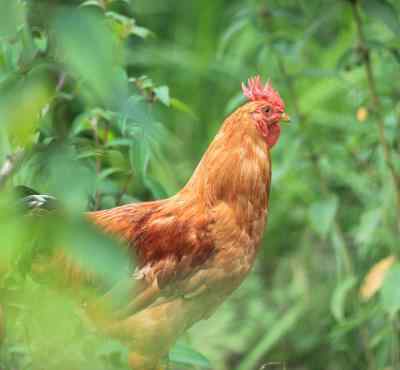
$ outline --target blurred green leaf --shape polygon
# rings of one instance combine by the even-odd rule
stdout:
[[[358,280],[353,276],[351,276],[342,281],[335,289],[332,296],[331,305],[331,311],[335,319],[340,322],[344,320],[345,316],[343,315],[345,314],[346,300],[349,294],[356,284]]]
[[[384,309],[392,318],[399,312],[400,308],[400,287],[399,283],[400,279],[400,264],[396,263],[386,272],[383,284],[381,290],[381,302]]]
[[[151,129],[152,124],[154,123],[150,108],[150,106],[144,101],[142,97],[138,96],[130,96],[125,105],[123,112],[123,118],[121,121],[123,134],[127,134],[133,131],[135,133],[141,130],[146,134],[147,131]]]
[[[154,89],[154,92],[156,96],[164,105],[169,106],[171,101],[171,99],[169,93],[169,88],[166,86],[161,86]]]
[[[338,201],[336,197],[330,197],[332,198],[317,202],[312,204],[310,208],[310,214],[311,224],[316,232],[318,232],[322,237],[326,237],[332,226],[333,221],[337,211],[338,205]]]
[[[356,237],[356,241],[361,245],[369,243],[373,240],[375,233],[381,221],[382,215],[380,208],[366,211],[362,216],[359,227],[357,228]]]
[[[125,16],[115,12],[110,11],[106,13],[107,17],[114,21],[114,28],[119,37],[123,39],[127,38],[130,35],[136,35],[142,38],[145,38],[151,34],[151,31],[146,28],[137,26],[136,22],[133,18]]]
[[[351,48],[346,49],[342,55],[340,57],[337,62],[337,67],[338,71],[343,69],[347,71],[356,66],[359,66],[361,62],[361,57],[360,55],[355,48],[351,47]]]
[[[54,31],[59,49],[59,58],[61,62],[66,63],[70,70],[81,82],[82,95],[92,103],[99,103],[105,107],[119,109],[126,99],[127,87],[128,82],[125,74],[121,73],[121,52],[118,48],[118,44],[111,31],[107,26],[104,17],[98,14],[82,10],[68,9],[58,14],[53,23]]]
[[[1,10],[0,15],[0,38],[6,38],[15,37],[16,34],[20,29],[24,22],[24,5],[22,1],[16,0],[11,1],[7,0],[0,0],[0,7]]]
[[[124,279],[131,275],[134,268],[132,257],[113,239],[100,233],[92,226],[84,222],[83,219],[78,218],[65,228],[61,244],[66,246],[67,254],[81,266],[83,270],[96,276],[101,278],[109,287]]]
[[[171,98],[170,101],[170,103],[171,107],[175,109],[189,114],[193,118],[197,118],[196,114],[193,111],[189,106],[180,100],[175,98]]]
[[[41,74],[37,76],[31,76],[25,79],[18,81],[12,86],[8,86],[7,91],[2,91],[0,98],[0,120],[7,128],[10,140],[15,147],[31,145],[35,140],[34,136],[42,115],[46,112],[45,108],[50,103],[53,93],[52,88],[48,80]]]
[[[209,369],[212,367],[210,363],[207,358],[187,345],[181,343],[177,343],[169,353],[169,360],[174,363],[179,364],[197,366],[203,369]]]
[[[226,29],[221,38],[220,44],[219,47],[218,54],[221,58],[223,54],[224,54],[228,44],[237,33],[241,31],[244,27],[248,25],[250,19],[246,18],[241,18],[231,24],[231,26]]]
[[[102,0],[86,0],[80,5],[81,7],[88,6],[96,6],[102,8],[100,9],[105,9],[104,5],[104,1]]]
[[[144,27],[139,27],[141,26],[134,25],[130,31],[130,35],[131,34],[138,36],[142,38],[146,38],[149,36],[153,35],[153,33],[148,29]]]
[[[138,135],[133,139],[131,144],[129,154],[130,152],[130,160],[132,167],[136,173],[142,181],[147,175],[147,170],[150,158],[150,154],[148,144],[144,135]]]
[[[161,184],[161,183],[155,180],[150,177],[145,177],[144,182],[147,187],[151,192],[152,193],[154,198],[156,199],[160,199],[167,198],[169,194],[167,193],[165,189]]]
[[[106,342],[102,343],[97,349],[96,351],[99,355],[104,356],[109,356],[115,354],[123,355],[128,356],[128,349],[119,342],[110,338],[108,338]]]
[[[395,8],[389,1],[385,0],[363,0],[361,3],[365,10],[368,15],[372,17],[380,19],[396,36],[400,37],[400,21],[397,12]]]
[[[103,180],[110,176],[115,175],[113,174],[120,173],[121,171],[121,169],[115,168],[108,168],[100,172],[99,176],[99,180]]]

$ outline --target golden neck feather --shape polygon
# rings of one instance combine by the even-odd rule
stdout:
[[[255,207],[265,209],[268,205],[268,197],[271,178],[271,164],[268,147],[255,126],[248,112],[240,110],[228,117],[201,160],[192,177],[182,191],[181,195],[190,193],[191,196],[203,198],[207,205],[212,206],[220,201],[234,204],[240,202],[250,201]]]

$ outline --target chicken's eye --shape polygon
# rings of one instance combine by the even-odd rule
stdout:
[[[267,106],[265,107],[263,107],[262,110],[264,113],[270,113],[271,109],[271,107]]]

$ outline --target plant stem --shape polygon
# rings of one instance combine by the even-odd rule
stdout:
[[[98,128],[98,119],[97,117],[93,117],[90,122],[94,132],[95,140],[96,151],[100,151],[100,142]],[[95,162],[96,177],[98,180],[101,170],[101,158],[99,153],[96,153],[96,164]],[[101,199],[101,194],[99,190],[98,190],[96,185],[96,188],[94,210],[98,210],[100,205]]]
[[[372,66],[370,51],[367,45],[366,38],[364,33],[362,20],[358,6],[358,1],[351,1],[352,7],[353,15],[357,30],[358,38],[358,49],[362,58],[365,70],[369,92],[373,104],[373,108],[377,119],[379,135],[379,141],[382,148],[386,165],[389,171],[395,186],[397,213],[397,226],[400,232],[400,176],[397,172],[394,164],[390,145],[386,139],[384,129],[384,120],[382,112],[382,106],[380,98],[377,91],[376,82]]]
[[[278,64],[280,71],[285,79],[289,92],[290,97],[292,102],[297,119],[301,122],[302,115],[300,109],[296,93],[294,87],[292,79],[287,72],[286,67],[281,57],[278,57]]]
[[[123,186],[121,190],[116,199],[116,205],[118,206],[122,204],[122,199],[123,197],[126,193],[128,189],[129,183],[130,185],[130,180],[132,179],[132,175],[133,174],[129,173]]]
[[[102,161],[101,156],[108,142],[110,133],[110,127],[108,123],[109,122],[105,122],[104,135],[102,142],[101,142],[99,134],[99,118],[94,116],[91,120],[91,124],[94,132],[96,149],[98,151],[96,154],[96,177],[99,178],[102,168]],[[101,201],[101,193],[97,188],[95,196],[95,210],[99,209]]]

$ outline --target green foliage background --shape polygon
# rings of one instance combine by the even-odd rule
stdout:
[[[114,241],[105,239],[80,220],[81,211],[111,207],[132,201],[156,199],[174,194],[187,180],[225,117],[243,101],[239,84],[255,73],[270,79],[285,100],[293,125],[284,129],[279,143],[273,151],[273,182],[268,227],[255,269],[249,278],[210,320],[197,324],[171,353],[171,368],[256,369],[400,369],[399,326],[400,292],[400,266],[395,262],[376,295],[364,301],[358,292],[368,271],[383,258],[399,254],[400,206],[400,85],[400,3],[393,0],[290,1],[222,0],[183,1],[173,0],[114,0],[66,1],[2,0],[0,6],[0,163],[13,163],[13,173],[0,172],[0,241],[1,302],[7,319],[6,336],[0,351],[0,367],[6,369],[113,369],[126,368],[126,347],[87,328],[78,320],[76,302],[83,299],[61,284],[56,272],[44,276],[35,270],[35,261],[61,245],[70,246],[67,252],[103,276],[106,286],[130,273],[125,256],[116,252]],[[63,208],[62,216],[23,217],[17,209],[13,186],[24,184],[59,198]],[[95,295],[90,287],[82,293],[84,297]]]

